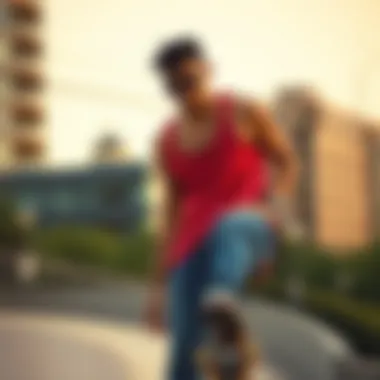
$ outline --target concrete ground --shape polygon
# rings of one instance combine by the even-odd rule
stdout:
[[[8,380],[122,380],[159,380],[163,379],[167,342],[164,337],[151,334],[138,324],[123,325],[81,317],[65,317],[37,312],[20,312],[2,311],[0,315],[0,357],[1,379]],[[283,380],[279,374],[273,369],[263,365],[257,372],[257,380]]]

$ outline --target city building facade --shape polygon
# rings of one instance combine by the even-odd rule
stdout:
[[[302,166],[301,177],[297,195],[294,201],[295,209],[309,238],[324,246],[345,249],[362,247],[380,237],[380,125],[364,121],[346,111],[324,103],[308,89],[285,89],[277,99],[274,110],[277,118],[289,134],[299,155]]]
[[[7,167],[37,165],[45,161],[47,153],[47,136],[44,103],[43,95],[44,91],[44,49],[42,37],[43,33],[42,27],[43,21],[42,3],[38,0],[3,0],[2,9],[0,48],[1,87],[0,123],[1,135],[0,160],[0,166]]]
[[[148,208],[145,189],[146,185],[146,169],[145,165],[138,163],[121,164],[113,164],[90,166],[79,168],[57,168],[53,169],[41,168],[13,171],[9,171],[0,175],[0,183],[1,195],[14,201],[18,211],[22,215],[27,215],[37,226],[72,225],[83,225],[104,227],[123,231],[136,229],[143,226],[146,221]]]

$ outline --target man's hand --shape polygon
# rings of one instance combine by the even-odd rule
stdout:
[[[165,319],[166,299],[166,293],[164,287],[159,285],[151,289],[148,297],[148,301],[145,314],[145,320],[149,328],[154,332],[162,332],[166,327]]]
[[[304,234],[301,225],[297,219],[294,211],[290,201],[286,197],[278,196],[273,196],[271,203],[271,208],[276,219],[279,227],[278,231],[279,231],[286,237],[293,241],[301,240]]]

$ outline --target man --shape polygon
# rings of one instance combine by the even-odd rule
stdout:
[[[203,49],[197,41],[190,38],[172,41],[161,48],[155,58],[155,65],[168,92],[176,102],[178,112],[163,128],[156,142],[156,160],[164,180],[166,196],[155,267],[147,313],[149,325],[153,328],[160,328],[164,322],[166,300],[169,308],[169,329],[173,337],[169,373],[169,380],[194,380],[198,378],[198,370],[194,364],[194,354],[202,341],[211,346],[215,339],[220,343],[230,330],[243,329],[237,297],[246,277],[251,271],[256,272],[260,264],[273,253],[274,226],[278,226],[289,217],[289,203],[296,183],[298,169],[296,157],[288,141],[263,108],[256,103],[231,93],[217,94],[212,86],[211,68]],[[274,174],[269,182],[269,168]],[[247,336],[237,332],[236,336]]]

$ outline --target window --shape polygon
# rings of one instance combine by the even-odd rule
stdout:
[[[118,182],[108,184],[102,188],[101,193],[101,203],[104,207],[113,209],[121,207],[124,205],[126,190],[124,184],[119,182]]]
[[[19,194],[17,201],[17,212],[20,216],[21,219],[29,220],[33,222],[37,219],[39,210],[37,197],[31,192],[25,193],[27,192],[24,192]]]
[[[14,72],[11,78],[12,80],[12,84],[14,88],[19,90],[26,91],[40,90],[42,88],[43,84],[42,78],[40,74],[36,72],[23,70],[19,70]]]
[[[62,213],[67,214],[65,213],[70,213],[76,206],[76,200],[74,194],[68,189],[67,189],[60,187],[59,189],[53,190],[53,194],[52,198],[51,207],[55,212]]]
[[[14,56],[24,58],[31,58],[38,57],[42,51],[42,47],[40,41],[36,38],[31,37],[33,36],[20,34],[19,35],[15,34],[11,40],[10,49]]]
[[[12,116],[15,122],[21,124],[36,124],[42,122],[44,118],[44,111],[40,108],[39,104],[15,104],[12,110]]]
[[[16,22],[25,23],[37,23],[41,21],[41,9],[39,9],[40,5],[38,2],[17,2],[13,1],[9,6],[9,17],[12,21]]]

